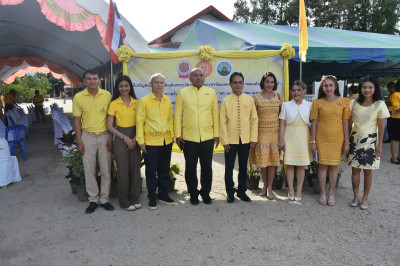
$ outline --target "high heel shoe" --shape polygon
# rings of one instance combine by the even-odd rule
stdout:
[[[264,191],[262,190],[259,195],[261,196],[265,196],[267,193],[267,191]]]
[[[295,200],[295,196],[294,195],[292,196],[291,197],[289,193],[288,196],[288,200],[293,201]]]

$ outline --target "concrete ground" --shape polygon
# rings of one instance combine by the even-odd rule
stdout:
[[[141,197],[142,209],[130,212],[119,209],[117,197],[110,199],[116,211],[108,212],[99,207],[91,216],[84,213],[88,203],[79,201],[71,192],[68,182],[64,177],[67,173],[66,164],[61,161],[61,156],[54,146],[51,120],[49,115],[46,123],[35,123],[29,127],[30,138],[26,143],[27,161],[23,161],[17,147],[17,155],[23,182],[10,185],[5,189],[0,189],[0,265],[201,265],[270,265],[274,264],[295,265],[330,265],[334,264],[365,265],[400,265],[400,233],[400,166],[390,163],[390,146],[386,143],[380,169],[373,172],[373,184],[370,195],[369,209],[365,211],[348,206],[352,199],[351,178],[351,169],[346,165],[336,192],[336,205],[332,207],[318,205],[318,198],[309,187],[305,187],[302,202],[287,202],[287,189],[275,191],[276,199],[271,200],[258,196],[260,189],[247,192],[253,201],[249,203],[241,202],[237,197],[233,204],[228,204],[225,199],[223,154],[215,154],[213,161],[213,187],[211,195],[214,200],[210,206],[201,203],[193,207],[189,202],[183,175],[178,175],[176,186],[178,191],[169,195],[177,201],[177,206],[160,205],[156,211],[148,211],[145,187]],[[184,171],[183,154],[173,153],[172,163],[179,163]],[[72,112],[70,99],[64,107],[64,112]],[[57,100],[62,107],[63,100]]]

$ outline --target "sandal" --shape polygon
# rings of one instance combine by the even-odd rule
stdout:
[[[328,201],[328,205],[330,206],[334,206],[335,204],[335,197],[333,196],[329,196]]]
[[[321,205],[325,206],[326,204],[326,195],[320,195],[319,202]]]

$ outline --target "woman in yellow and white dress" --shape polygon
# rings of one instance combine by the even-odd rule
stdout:
[[[302,190],[305,174],[305,170],[304,166],[309,165],[312,158],[312,154],[309,146],[310,140],[309,119],[312,103],[309,102],[303,99],[303,95],[305,94],[307,89],[306,84],[301,81],[295,81],[295,82],[291,89],[293,98],[291,101],[283,103],[279,117],[280,121],[279,134],[279,148],[282,152],[284,148],[284,163],[286,166],[286,176],[288,184],[288,199],[298,201],[302,199]],[[293,184],[294,178],[294,170],[297,166],[297,187],[296,196],[295,196]]]

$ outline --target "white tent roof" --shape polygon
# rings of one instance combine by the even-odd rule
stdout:
[[[12,56],[33,56],[43,58],[60,65],[81,76],[86,69],[93,68],[106,64],[110,59],[108,52],[102,43],[100,34],[95,26],[88,30],[84,31],[68,31],[46,19],[45,15],[41,12],[41,8],[38,1],[30,0],[26,0],[19,5],[0,5],[0,58]],[[148,47],[147,42],[140,34],[126,19],[122,18],[127,36],[125,40],[132,49],[138,52],[148,52]],[[108,14],[108,3],[104,1],[94,0],[74,0],[76,4],[93,14],[97,14],[101,16],[102,20],[106,23]],[[10,69],[5,64],[0,71],[0,80],[7,78],[2,73]]]

